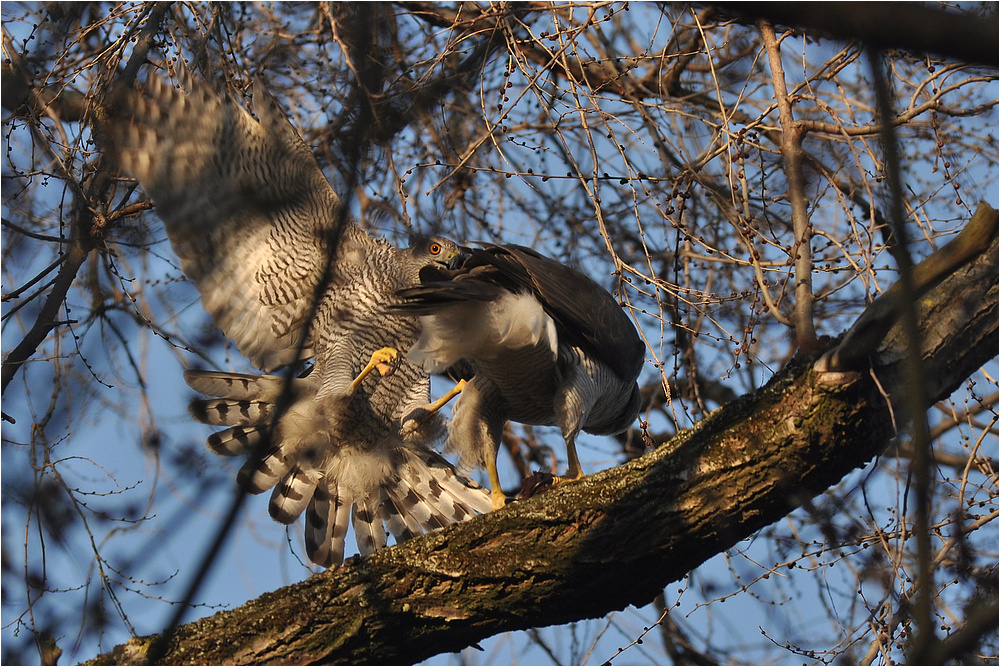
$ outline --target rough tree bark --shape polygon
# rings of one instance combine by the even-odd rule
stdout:
[[[887,398],[906,389],[898,369],[903,355],[900,339],[890,330],[863,371],[838,371],[829,358],[796,357],[760,391],[732,402],[646,456],[479,518],[380,552],[266,595],[245,605],[178,628],[158,658],[165,664],[365,663],[404,664],[463,648],[496,633],[601,616],[629,605],[642,605],[694,567],[783,516],[881,453],[896,432]],[[997,212],[983,204],[969,225],[985,234],[962,234],[977,245],[966,264],[944,263],[949,274],[919,301],[923,363],[932,402],[944,398],[995,354],[998,331],[998,279]],[[146,662],[155,637],[133,639],[89,664],[133,664]]]

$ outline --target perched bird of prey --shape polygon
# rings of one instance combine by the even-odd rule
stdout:
[[[371,237],[354,222],[276,101],[256,81],[253,94],[254,117],[241,105],[184,70],[179,73],[180,91],[152,74],[143,90],[126,92],[107,128],[110,154],[140,182],[154,202],[184,273],[198,289],[205,311],[256,367],[268,373],[313,358],[312,372],[286,382],[283,376],[189,371],[184,376],[190,386],[211,398],[193,402],[191,412],[201,422],[228,427],[210,437],[209,446],[216,454],[250,456],[238,477],[246,490],[256,494],[273,487],[269,510],[273,519],[289,525],[304,511],[307,556],[322,567],[342,563],[348,524],[352,522],[362,556],[386,545],[386,527],[398,541],[489,510],[490,500],[482,487],[457,475],[451,465],[427,446],[444,433],[444,419],[428,419],[402,433],[403,417],[429,400],[429,378],[422,368],[400,356],[418,338],[417,318],[388,310],[398,289],[416,282],[423,266],[444,266],[459,248],[444,238],[418,238],[405,250]]]
[[[398,291],[404,303],[393,310],[420,315],[422,331],[408,358],[434,374],[465,366],[473,375],[461,391],[454,409],[446,447],[458,451],[466,463],[484,465],[489,472],[494,510],[506,504],[496,470],[496,457],[503,426],[509,420],[538,425],[559,425],[567,446],[568,472],[564,479],[576,479],[583,476],[574,442],[581,429],[594,434],[616,434],[625,430],[639,414],[640,394],[636,380],[643,365],[645,348],[628,316],[606,290],[578,271],[520,245],[485,245],[467,250],[466,260],[458,267],[428,266],[420,272],[421,284]]]

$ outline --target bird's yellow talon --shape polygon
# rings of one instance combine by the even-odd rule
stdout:
[[[584,476],[580,470],[576,475],[554,476],[552,478],[552,483],[553,485],[577,481],[583,478]]]
[[[395,371],[400,362],[400,356],[397,349],[389,347],[385,347],[377,350],[372,354],[368,363],[358,376],[353,380],[350,386],[349,393],[352,394],[357,391],[364,379],[374,370],[377,370],[383,378]]]
[[[491,489],[491,510],[496,510],[506,506],[506,498],[501,488],[499,477],[496,465],[496,458],[495,454],[492,458],[488,458],[486,462],[487,472],[489,477]]]
[[[505,507],[507,503],[504,493],[496,486],[491,491],[491,512]]]
[[[375,351],[372,356],[371,362],[383,377],[391,373],[398,367],[400,360],[399,352],[394,348],[386,347]]]

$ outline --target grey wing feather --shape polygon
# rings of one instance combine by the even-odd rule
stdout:
[[[395,294],[404,301],[389,307],[390,312],[407,313],[413,315],[426,315],[438,313],[440,306],[462,301],[477,302],[488,302],[497,299],[504,292],[500,286],[482,281],[460,279],[446,282],[432,282],[400,289]]]
[[[186,275],[197,285],[206,311],[257,367],[268,370],[296,361],[295,354],[305,334],[306,320],[330,242],[340,237],[340,225],[345,223],[342,205],[310,153],[271,96],[259,85],[255,85],[254,102],[260,123],[231,98],[218,96],[205,81],[181,72],[185,95],[154,75],[150,76],[145,90],[125,97],[122,116],[108,123],[113,150],[126,171],[138,178],[154,201]]]

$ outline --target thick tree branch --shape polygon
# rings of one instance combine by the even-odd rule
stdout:
[[[932,8],[916,2],[832,2],[814,3],[758,2],[714,2],[714,6],[733,11],[751,20],[765,18],[775,23],[818,31],[846,39],[859,39],[881,48],[896,48],[920,54],[931,53],[965,62],[997,66],[1000,41],[996,19],[980,18],[969,14]]]
[[[874,356],[870,373],[815,371],[809,358],[796,358],[757,393],[732,402],[646,456],[477,519],[388,549],[267,595],[233,610],[180,627],[163,656],[165,663],[411,663],[442,652],[455,651],[496,633],[600,616],[623,607],[648,603],[669,583],[838,482],[844,475],[878,455],[895,434],[883,390],[891,397],[905,391],[900,337],[894,329]],[[995,237],[988,249],[929,292],[919,303],[921,352],[931,402],[947,396],[976,369],[996,355],[998,250]],[[151,639],[135,639],[98,658],[91,664],[127,664],[145,661]]]
[[[882,341],[893,325],[897,322],[904,306],[901,284],[896,283],[869,305],[862,315],[829,354],[831,370],[851,370],[863,367],[868,357]],[[984,203],[980,203],[975,214],[960,234],[918,266],[913,272],[915,297],[919,298],[958,268],[983,251],[998,232],[998,212]]]

